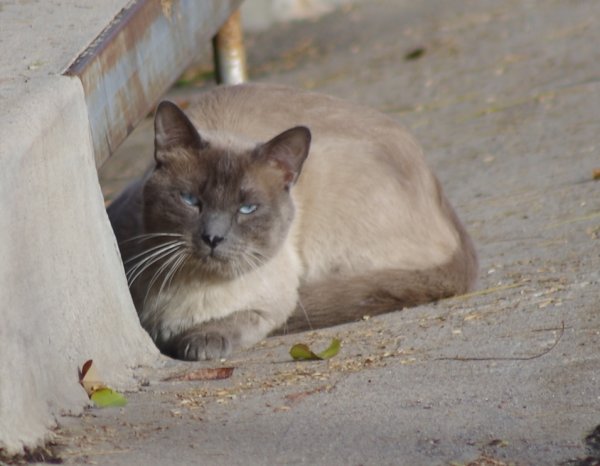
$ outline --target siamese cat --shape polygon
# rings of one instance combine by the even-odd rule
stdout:
[[[324,95],[273,85],[250,84],[215,89],[199,95],[185,112],[167,100],[158,106],[155,116],[154,164],[145,175],[126,188],[108,209],[123,260],[130,289],[141,322],[164,354],[186,360],[221,359],[237,348],[250,346],[276,331],[285,332],[328,326],[464,293],[471,289],[477,276],[477,260],[473,244],[424,159],[420,146],[402,126],[379,112]]]

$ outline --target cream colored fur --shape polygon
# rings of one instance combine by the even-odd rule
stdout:
[[[349,272],[400,266],[411,269],[426,268],[446,262],[459,247],[459,235],[453,222],[442,212],[437,185],[418,144],[404,128],[380,113],[320,94],[307,93],[277,86],[251,85],[217,91],[200,97],[186,112],[199,129],[218,129],[263,141],[290,127],[301,124],[310,128],[313,135],[310,152],[293,194],[297,209],[296,222],[297,238],[294,246],[302,259],[304,281],[318,280],[335,266]]]
[[[254,84],[218,89],[199,95],[185,111],[202,135],[211,142],[232,151],[248,146],[249,141],[266,141],[282,131],[297,125],[307,126],[313,135],[310,150],[297,183],[291,190],[296,212],[289,234],[278,253],[263,266],[234,280],[176,280],[159,297],[152,293],[143,305],[137,302],[141,322],[157,341],[165,341],[195,326],[210,334],[228,332],[222,351],[208,351],[197,357],[220,357],[232,347],[251,345],[282,325],[294,313],[295,330],[307,319],[298,303],[299,289],[304,290],[315,309],[305,309],[312,325],[335,323],[359,317],[362,312],[369,313],[370,292],[377,293],[364,277],[385,273],[379,284],[390,289],[391,301],[373,312],[387,311],[466,291],[471,288],[476,278],[477,262],[471,241],[445,198],[437,181],[425,162],[420,146],[404,128],[383,114],[333,98],[279,86]],[[128,201],[117,200],[111,220],[117,226],[121,215],[137,215],[131,196]],[[346,297],[360,301],[358,309],[345,315]],[[145,295],[144,283],[136,283],[133,294]],[[357,277],[362,286],[353,286],[356,295],[346,289]],[[141,203],[139,188],[133,195]],[[333,299],[334,291],[342,297]]]

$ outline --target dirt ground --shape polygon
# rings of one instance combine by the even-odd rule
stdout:
[[[274,338],[220,363],[169,364],[159,371],[140,370],[141,391],[127,395],[130,403],[122,409],[91,409],[81,417],[61,417],[55,453],[67,464],[268,464],[413,465],[600,464],[600,383],[600,306],[599,301],[600,255],[600,2],[593,0],[423,0],[381,0],[346,7],[319,20],[279,26],[247,38],[251,78],[321,91],[373,106],[401,121],[416,134],[448,195],[477,243],[482,268],[476,293],[318,332]],[[151,124],[144,122],[100,175],[107,199],[145,166],[152,154]],[[323,349],[334,335],[342,340],[342,352],[328,361],[293,363],[287,351],[298,340]],[[166,382],[160,379],[178,371],[221,366],[235,367],[232,377],[216,381]],[[195,85],[175,89],[170,97],[181,102],[207,84],[198,78]],[[198,75],[207,76],[201,60]]]

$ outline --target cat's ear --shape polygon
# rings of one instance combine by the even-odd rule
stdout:
[[[155,113],[154,125],[155,133],[155,158],[160,162],[160,156],[165,152],[175,147],[184,147],[200,149],[206,146],[206,141],[205,143],[192,123],[180,108],[174,103],[167,101],[162,101],[158,106]]]
[[[307,127],[301,126],[297,126],[281,133],[262,145],[258,149],[258,159],[265,160],[271,162],[284,172],[284,179],[286,190],[295,183],[301,171],[304,162],[308,154],[311,140],[311,132]]]

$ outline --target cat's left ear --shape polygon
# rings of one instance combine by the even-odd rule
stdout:
[[[162,153],[166,152],[175,147],[186,147],[196,149],[200,149],[206,146],[206,142],[201,137],[191,121],[177,105],[168,101],[163,101],[158,106],[155,113],[154,125],[155,133],[155,156],[158,162]]]
[[[293,185],[297,180],[309,151],[311,139],[311,132],[307,127],[301,126],[297,126],[281,133],[269,141],[258,147],[258,158],[272,162],[280,169],[284,172],[284,180],[286,189]]]

